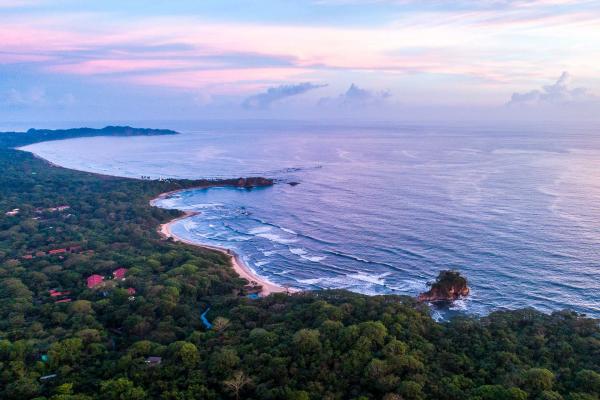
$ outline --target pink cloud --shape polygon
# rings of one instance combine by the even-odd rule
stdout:
[[[97,75],[104,74],[152,70],[163,69],[173,69],[198,67],[198,64],[190,61],[178,60],[144,59],[101,59],[99,60],[92,60],[75,63],[52,65],[47,68],[48,71],[81,75]]]
[[[47,62],[53,60],[53,57],[49,56],[32,54],[17,54],[5,53],[0,56],[0,64],[7,64],[30,63],[34,63]]]
[[[237,92],[242,93],[249,89],[254,90],[275,82],[294,80],[299,80],[303,74],[307,73],[307,70],[295,68],[257,68],[247,69],[229,69],[167,72],[141,75],[128,78],[129,81],[139,84],[157,86],[162,86],[183,89],[198,89],[204,87],[210,87],[215,88],[220,86],[227,89],[226,91],[231,93],[231,88],[233,84],[244,89]],[[263,82],[257,85],[256,82]]]
[[[518,10],[498,16],[485,11],[467,13],[410,15],[389,26],[369,28],[212,23],[188,17],[153,18],[112,21],[102,16],[78,15],[38,18],[9,18],[0,25],[0,63],[36,62],[44,72],[93,76],[114,73],[129,73],[120,80],[134,84],[162,86],[171,88],[228,87],[233,84],[247,85],[251,82],[262,82],[304,81],[307,74],[318,74],[320,70],[386,74],[391,81],[398,74],[412,73],[465,75],[500,84],[512,80],[514,76],[545,75],[557,68],[568,68],[582,76],[581,68],[591,70],[600,58],[600,48],[590,50],[590,45],[578,52],[568,42],[597,43],[600,35],[593,25],[599,16],[580,13],[561,15],[531,15]],[[286,61],[291,65],[266,64],[259,67],[232,62],[214,61],[221,56],[246,54]],[[520,39],[523,27],[529,29],[548,46],[543,55],[535,40],[529,47]],[[554,65],[545,54],[550,50],[562,52],[561,65]],[[568,28],[570,40],[561,42],[542,39],[560,37]],[[509,56],[516,51],[523,55],[517,62]],[[159,51],[147,51],[143,49],[154,46],[166,49]],[[182,45],[180,49],[168,49],[171,44]],[[568,63],[579,66],[580,70],[570,67]]]

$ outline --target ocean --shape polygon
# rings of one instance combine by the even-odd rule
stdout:
[[[100,137],[38,143],[24,148],[55,163],[75,169],[129,177],[178,178],[211,178],[265,176],[278,180],[274,187],[250,189],[218,188],[184,191],[161,201],[160,206],[201,212],[173,226],[174,233],[191,241],[230,248],[240,254],[247,265],[259,275],[275,283],[304,290],[345,289],[370,295],[387,294],[415,295],[425,290],[441,269],[457,269],[468,278],[472,294],[449,308],[433,311],[438,318],[453,312],[483,315],[495,310],[531,307],[547,312],[568,308],[600,318],[600,131],[590,126],[430,126],[386,124],[343,125],[290,122],[233,121],[227,122],[179,123],[168,126],[183,133],[177,136],[116,138]]]

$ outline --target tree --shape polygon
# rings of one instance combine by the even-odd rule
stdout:
[[[247,385],[253,381],[248,377],[247,377],[243,371],[236,371],[231,378],[223,382],[224,386],[230,391],[234,393],[236,400],[239,400],[239,395],[242,388]]]
[[[576,381],[577,388],[581,391],[588,393],[600,394],[600,374],[594,371],[590,370],[582,370],[577,373],[575,383]]]
[[[543,391],[547,390],[547,391],[551,390],[554,382],[554,374],[550,371],[546,369],[540,368],[533,368],[526,371],[523,376],[524,382],[524,386],[525,390],[531,394],[536,395]]]
[[[146,398],[146,392],[141,388],[135,386],[133,382],[125,378],[117,378],[119,379],[105,381],[101,383],[101,390],[102,398],[108,400],[142,400]]]
[[[321,350],[321,344],[319,338],[319,331],[311,329],[302,329],[296,333],[293,338],[293,341],[298,351],[302,353],[315,353]]]
[[[209,367],[212,372],[222,376],[225,376],[231,371],[239,364],[240,360],[235,349],[231,348],[224,348],[212,354],[210,358]]]
[[[177,353],[178,359],[180,359],[183,365],[187,368],[192,368],[198,363],[199,359],[199,353],[195,345],[191,343],[186,342],[180,347]]]
[[[214,321],[213,320],[213,324],[212,329],[219,333],[223,332],[228,326],[229,326],[230,322],[227,318],[220,317],[216,317]]]
[[[473,391],[469,397],[469,400],[526,400],[528,397],[527,393],[517,388],[510,388],[508,389],[500,385],[484,385],[477,388]]]
[[[553,391],[549,391],[545,390],[540,393],[536,398],[536,400],[563,400],[563,398],[560,394],[560,393]]]

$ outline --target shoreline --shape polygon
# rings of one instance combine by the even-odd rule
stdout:
[[[274,293],[291,293],[296,292],[296,290],[277,285],[260,276],[254,272],[246,265],[238,254],[231,250],[223,247],[216,246],[197,243],[180,237],[174,234],[171,228],[173,224],[185,219],[199,214],[199,212],[193,211],[181,211],[185,214],[160,225],[157,230],[161,237],[166,239],[170,238],[177,242],[183,243],[201,248],[219,252],[229,257],[230,264],[238,276],[248,281],[250,285],[255,284],[261,286],[260,296],[264,297]],[[188,189],[181,189],[162,193],[150,201],[150,206],[155,206],[156,201],[164,198],[174,193],[184,190],[194,189],[190,188]]]
[[[226,248],[198,243],[185,239],[173,234],[171,227],[174,223],[198,214],[200,212],[179,210],[185,214],[158,226],[157,231],[162,238],[172,238],[175,242],[179,242],[200,248],[219,252],[229,257],[231,266],[239,277],[246,279],[250,285],[254,283],[261,286],[260,296],[265,297],[272,293],[294,293],[299,291],[292,288],[280,286],[271,282],[255,273],[246,265],[238,254],[231,250]],[[193,187],[168,191],[160,194],[149,201],[149,206],[156,207],[155,202],[171,195],[185,190],[198,189],[205,189],[215,186],[210,184],[206,184]],[[17,148],[16,150],[27,152],[44,162],[51,167],[60,168],[66,168],[44,158],[33,152]],[[123,177],[72,169],[75,171],[92,174],[104,178],[114,178],[136,180],[139,178]]]

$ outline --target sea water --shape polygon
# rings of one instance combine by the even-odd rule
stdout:
[[[345,289],[370,295],[389,294],[415,295],[425,290],[441,269],[458,269],[469,279],[472,295],[451,308],[482,315],[493,310],[532,307],[547,312],[568,308],[600,318],[600,132],[592,127],[566,126],[550,128],[541,126],[486,127],[464,126],[415,126],[383,124],[352,126],[280,122],[247,122],[174,123],[181,136],[113,138],[101,137],[39,143],[25,148],[51,161],[75,169],[132,177],[175,178],[213,178],[257,176],[276,178],[276,186],[252,189],[218,188],[182,191],[161,201],[159,206],[201,212],[174,225],[174,234],[196,242],[235,249],[254,272],[275,283],[304,290]]]

